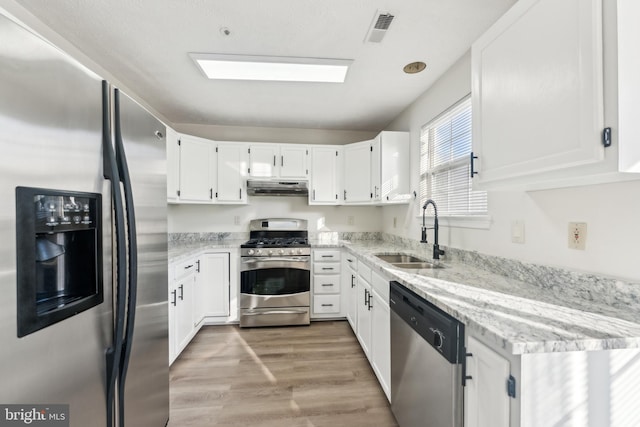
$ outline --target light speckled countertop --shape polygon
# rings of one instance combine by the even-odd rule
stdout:
[[[565,288],[561,286],[546,286],[542,277],[539,283],[528,283],[491,272],[460,261],[443,261],[444,268],[424,272],[419,275],[398,269],[374,256],[378,253],[401,253],[412,254],[422,258],[430,258],[427,251],[418,251],[384,240],[343,241],[339,240],[312,240],[312,248],[344,247],[387,279],[397,281],[463,322],[469,334],[482,336],[485,341],[512,354],[633,348],[640,348],[640,312],[636,309],[638,301],[612,303],[612,298],[602,298],[602,302],[583,297],[590,294],[591,283],[584,282],[585,289],[576,288],[575,283]],[[172,262],[205,251],[239,247],[241,240],[211,241],[182,243],[174,242],[170,245],[169,257]]]

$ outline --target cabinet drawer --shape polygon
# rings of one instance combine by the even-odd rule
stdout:
[[[314,274],[335,274],[340,273],[340,262],[322,262],[320,263],[314,263],[313,270]]]
[[[195,272],[197,268],[196,259],[190,259],[176,264],[174,270],[174,279],[177,280]]]
[[[334,275],[314,275],[314,294],[331,294],[340,292],[340,274]]]
[[[363,263],[359,263],[358,268],[358,275],[362,277],[365,281],[371,284],[371,268],[367,266],[367,265]]]
[[[340,295],[314,295],[314,302],[313,309],[314,313],[339,314],[340,312]]]
[[[389,281],[385,279],[381,276],[374,272],[371,277],[372,277],[372,284],[371,282],[372,287],[387,304],[389,303],[389,287],[390,289]]]
[[[313,260],[316,262],[334,261],[335,262],[339,261],[341,257],[341,253],[340,250],[315,250],[313,254]]]
[[[358,260],[354,255],[350,254],[345,254],[345,263],[355,272],[359,271],[358,270]]]

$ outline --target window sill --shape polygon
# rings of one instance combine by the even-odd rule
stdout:
[[[492,222],[491,216],[487,215],[472,216],[443,216],[438,218],[440,227],[458,228],[481,229],[489,229]],[[429,227],[433,226],[433,216],[426,216],[426,225]],[[418,216],[421,225],[422,216]]]

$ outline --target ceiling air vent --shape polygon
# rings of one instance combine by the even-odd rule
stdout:
[[[372,25],[366,38],[366,41],[369,42],[380,43],[384,37],[390,25],[394,18],[394,16],[389,13],[383,13],[377,12]]]

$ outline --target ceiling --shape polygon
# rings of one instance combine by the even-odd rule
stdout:
[[[174,124],[188,124],[380,131],[421,94],[460,57],[468,50],[473,41],[513,4],[515,0],[148,0],[85,1],[76,0],[16,0],[20,4],[118,79]],[[189,56],[189,52],[350,59],[354,60],[345,83],[260,82],[256,81],[214,81],[206,79]],[[378,11],[392,13],[395,17],[381,44],[364,41]],[[427,69],[420,74],[408,75],[402,71],[403,66],[414,61],[427,62]],[[220,31],[224,26],[230,30],[229,36]]]

